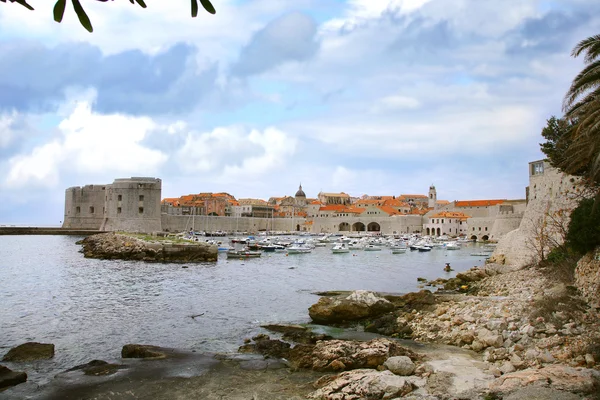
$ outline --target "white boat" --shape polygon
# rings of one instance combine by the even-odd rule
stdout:
[[[381,247],[380,246],[376,246],[371,244],[364,246],[364,251],[381,251]]]
[[[446,250],[460,250],[460,244],[457,242],[450,242],[446,243],[444,247],[445,247]]]
[[[348,248],[351,250],[363,250],[364,246],[364,245],[361,241],[357,240],[353,240],[348,244]]]
[[[349,247],[344,243],[336,243],[332,248],[332,253],[336,254],[343,253],[349,253]]]
[[[286,248],[288,254],[301,254],[308,253],[312,252],[312,248],[307,246],[304,244],[294,244]]]
[[[407,248],[392,248],[391,250],[392,254],[404,254],[407,250]]]
[[[420,252],[427,252],[432,250],[432,247],[431,247],[427,245],[421,245],[423,246],[419,246],[417,250]]]

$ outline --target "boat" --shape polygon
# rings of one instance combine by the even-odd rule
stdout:
[[[345,253],[349,253],[349,247],[345,244],[347,243],[336,243],[332,248],[332,253],[336,254]]]
[[[285,250],[285,247],[281,245],[275,244],[267,244],[269,245],[265,245],[261,246],[261,250],[262,250],[265,252],[274,252],[278,250]]]
[[[301,254],[308,253],[312,252],[312,248],[305,245],[306,244],[301,244],[295,243],[288,247],[287,248],[287,254]]]
[[[381,247],[380,246],[376,246],[371,244],[364,246],[364,251],[381,251]]]
[[[421,245],[423,246],[419,246],[417,250],[420,252],[427,252],[432,250],[432,247],[431,247],[427,245]]]
[[[227,258],[257,258],[261,256],[261,252],[259,251],[255,251],[244,249],[240,250],[231,250],[227,251]]]
[[[476,252],[474,253],[469,254],[472,256],[477,256],[490,257],[491,254],[488,252]]]
[[[446,250],[460,250],[461,247],[460,246],[458,242],[450,242],[446,243],[445,246],[444,246]]]
[[[407,250],[407,248],[392,248],[391,250],[392,254],[404,254]]]

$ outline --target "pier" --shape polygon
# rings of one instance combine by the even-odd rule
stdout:
[[[93,230],[73,229],[66,229],[59,227],[37,227],[15,226],[0,226],[0,235],[63,235],[86,236],[101,233],[104,231]]]

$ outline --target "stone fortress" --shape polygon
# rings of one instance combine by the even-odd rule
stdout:
[[[344,193],[319,193],[317,198],[307,198],[301,184],[295,196],[273,197],[266,201],[259,199],[236,199],[228,193],[202,193],[174,198],[161,199],[161,179],[146,177],[134,177],[125,179],[116,179],[112,184],[71,187],[66,190],[63,228],[106,231],[151,232],[214,231],[233,232],[286,231],[316,233],[367,234],[411,234],[464,236],[470,239],[497,241],[520,226],[529,199],[503,200],[438,201],[435,187],[431,184],[428,195],[403,194],[398,196],[364,196],[356,198]],[[542,176],[547,180],[561,179],[561,175],[542,160],[529,163],[530,186],[525,191],[536,196],[537,185]]]

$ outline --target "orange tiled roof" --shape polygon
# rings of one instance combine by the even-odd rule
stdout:
[[[355,207],[346,207],[342,209],[336,211],[336,213],[345,213],[360,214],[364,212],[365,210],[365,208]]]
[[[390,206],[378,206],[379,209],[383,211],[389,215],[402,215],[402,213]]]
[[[313,201],[309,203],[312,205],[322,205],[322,203],[321,202],[317,200],[313,200]]]
[[[440,212],[431,216],[430,218],[449,218],[449,219],[453,218],[463,220],[465,220],[472,217],[461,212],[450,212],[444,211],[446,212]]]
[[[438,200],[437,199],[436,204],[443,205],[447,205],[451,203],[447,200]]]
[[[360,200],[354,203],[354,204],[361,205],[377,205],[381,203],[381,200],[367,199],[363,199],[365,200]]]
[[[409,198],[427,198],[429,197],[425,195],[413,194],[402,194],[402,195],[398,197]]]
[[[471,207],[488,206],[492,206],[503,203],[507,199],[504,199],[500,200],[476,200],[460,201],[456,201],[455,207]]]
[[[343,210],[348,208],[347,206],[343,205],[333,204],[335,205],[328,205],[320,207],[319,211],[334,211]]]
[[[395,199],[391,198],[393,199],[386,199],[383,204],[384,206],[403,207],[410,207],[408,203],[404,202],[399,199]]]
[[[423,215],[430,211],[430,209],[416,209],[416,208],[411,210],[410,214],[417,215]]]

